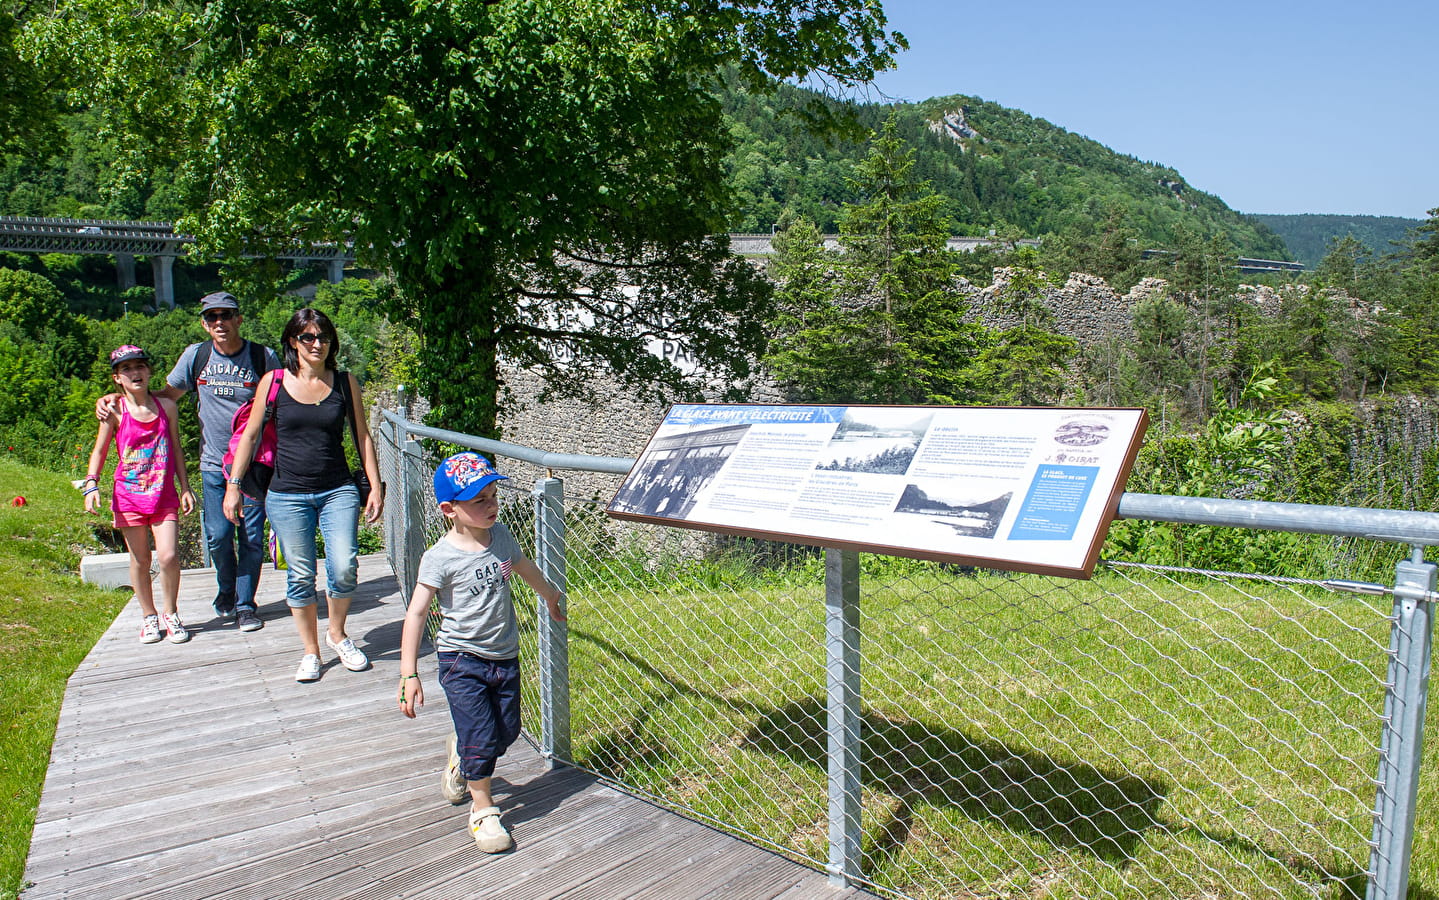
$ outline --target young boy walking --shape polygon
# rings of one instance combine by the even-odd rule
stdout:
[[[443,795],[454,804],[463,803],[467,791],[472,800],[468,827],[480,851],[497,854],[514,845],[491,795],[491,779],[498,759],[521,732],[518,624],[508,580],[516,573],[545,601],[549,615],[557,622],[565,621],[561,592],[546,581],[538,567],[526,557],[508,529],[497,521],[499,506],[495,482],[504,479],[483,456],[468,451],[447,458],[434,473],[434,490],[441,511],[450,521],[450,530],[423,555],[403,626],[398,700],[402,714],[412,719],[423,702],[423,687],[417,668],[418,652],[432,600],[438,596],[441,622],[434,639],[441,686],[446,693],[455,731],[449,742],[449,758],[442,784]]]

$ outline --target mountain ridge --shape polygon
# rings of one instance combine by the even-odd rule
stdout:
[[[1395,251],[1408,238],[1409,232],[1425,220],[1404,217],[1315,213],[1289,214],[1247,213],[1250,217],[1264,224],[1282,237],[1295,259],[1313,269],[1328,252],[1331,242],[1350,236],[1366,246],[1373,256],[1381,256]]]
[[[1180,225],[1204,235],[1222,233],[1242,256],[1287,260],[1292,258],[1282,239],[1265,225],[1229,207],[1221,198],[1193,187],[1175,168],[1116,152],[1097,141],[1031,115],[971,95],[955,94],[914,102],[844,103],[795,86],[779,85],[773,94],[756,97],[731,88],[720,94],[729,127],[737,145],[728,162],[733,186],[740,199],[740,210],[729,230],[740,232],[769,231],[786,207],[809,217],[825,231],[834,231],[842,204],[857,200],[846,178],[867,151],[867,143],[801,134],[804,105],[827,105],[835,114],[851,113],[863,133],[876,132],[890,114],[895,115],[899,133],[915,153],[914,175],[929,182],[943,197],[956,234],[976,236],[993,231],[1027,237],[1095,235],[1118,215],[1148,245],[1167,246]]]

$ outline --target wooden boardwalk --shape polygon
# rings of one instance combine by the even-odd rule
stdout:
[[[195,635],[186,645],[138,643],[139,610],[132,600],[69,681],[27,864],[24,900],[59,898],[395,898],[654,898],[660,900],[695,898],[850,898],[871,896],[853,889],[832,889],[825,875],[615,790],[574,769],[553,769],[522,739],[499,764],[494,791],[518,846],[509,853],[489,857],[476,849],[465,830],[465,807],[450,806],[438,794],[449,717],[428,656],[421,660],[429,701],[415,721],[403,719],[394,702],[403,603],[384,557],[364,557],[348,631],[375,663],[368,672],[348,673],[327,651],[321,682],[303,685],[292,680],[300,646],[282,599],[282,576],[266,569],[260,585],[265,629],[247,635],[213,618],[209,604],[215,586],[209,569],[185,573],[179,610]]]

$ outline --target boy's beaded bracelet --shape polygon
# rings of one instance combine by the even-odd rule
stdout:
[[[418,680],[420,676],[416,673],[406,675],[402,676],[402,680],[407,680],[413,678]]]

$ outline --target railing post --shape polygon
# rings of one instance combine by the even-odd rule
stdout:
[[[381,427],[388,427],[388,439],[377,448],[390,456],[393,468],[387,472],[385,466],[385,456],[381,457],[381,478],[390,480],[387,491],[385,507],[385,533],[386,553],[393,571],[400,582],[401,595],[408,604],[411,585],[404,583],[403,561],[405,552],[408,498],[403,451],[403,442],[406,434],[403,423],[408,420],[407,393],[403,384],[396,387],[396,419],[381,418]]]
[[[857,551],[827,549],[825,559],[826,583],[826,632],[829,859],[827,867],[830,883],[840,888],[861,875],[860,702],[859,564]]]
[[[425,551],[425,514],[419,512],[425,508],[426,491],[430,481],[414,479],[412,470],[425,461],[425,446],[411,436],[409,429],[402,428],[398,421],[394,427],[394,441],[400,486],[400,566],[396,573],[404,584],[400,591],[408,601],[415,577],[420,569],[420,557]],[[396,390],[400,419],[407,423],[410,419],[410,400],[402,383]]]
[[[550,619],[543,598],[537,602],[538,641],[541,703],[541,746],[552,767],[572,760],[570,712],[570,693],[567,624]],[[566,534],[564,516],[563,481],[555,477],[536,480],[532,494],[535,504],[535,532],[536,562],[547,580],[563,592],[567,586],[566,553]]]
[[[1402,900],[1407,894],[1431,660],[1433,605],[1431,601],[1436,585],[1436,564],[1424,562],[1422,548],[1415,546],[1412,558],[1397,564],[1393,614],[1379,763],[1367,897],[1371,900]]]

